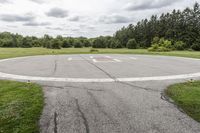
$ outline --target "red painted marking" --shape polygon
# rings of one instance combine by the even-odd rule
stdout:
[[[105,57],[95,57],[94,59],[98,61],[109,61],[107,62],[111,61],[115,61],[113,59]]]

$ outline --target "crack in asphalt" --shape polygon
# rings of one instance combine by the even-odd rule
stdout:
[[[86,133],[90,133],[88,121],[87,120],[84,113],[83,112],[80,108],[80,106],[78,102],[78,99],[75,98],[75,102],[77,107],[77,109],[80,114],[82,119],[83,119],[83,123],[85,127],[86,131]]]
[[[101,112],[111,121],[113,121],[111,122],[116,124],[116,122],[114,122],[114,118],[111,117],[102,107],[95,97],[91,92],[87,91],[87,92],[91,99],[94,103],[100,112]]]
[[[85,88],[76,86],[72,86],[66,85],[68,86],[64,85],[66,86],[55,86],[47,85],[43,85],[43,87],[55,88],[60,89],[70,88],[71,90],[71,88],[76,89],[82,89],[91,91],[102,92],[105,90],[101,89],[95,89],[87,88],[83,87]]]
[[[121,132],[120,127],[121,126],[118,120],[111,115],[110,113],[113,113],[108,111],[108,112],[104,109],[107,107],[103,108],[105,107],[101,105],[101,104],[97,99],[92,92],[88,91],[87,92],[89,96],[90,96],[91,100],[96,107],[100,114],[101,112],[106,118],[105,122],[102,122],[102,125],[107,125],[105,126],[110,125],[114,125],[112,126],[116,128],[112,129],[116,132]]]
[[[54,63],[54,68],[53,73],[54,75],[57,70],[57,58]]]
[[[157,92],[161,92],[160,91],[152,89],[152,88],[143,87],[135,85],[125,82],[118,81],[118,83],[120,83],[128,86],[133,87],[139,88],[147,91]]]
[[[57,133],[57,112],[54,112],[54,133]]]
[[[125,104],[124,106],[124,101],[119,99],[121,97],[117,97],[117,95],[112,93],[112,87],[111,89],[107,89],[102,87],[96,87],[92,88],[92,86],[85,87],[82,83],[79,87],[79,84],[75,85],[74,84],[70,85],[66,84],[57,84],[57,86],[44,85],[43,87],[55,88],[58,91],[62,93],[66,91],[67,89],[67,93],[71,92],[70,89],[73,91],[74,90],[78,92],[82,90],[87,92],[87,98],[89,95],[89,105],[84,104],[80,104],[82,100],[81,97],[79,98],[80,95],[75,95],[75,97],[73,97],[73,92],[71,95],[69,100],[72,100],[73,108],[71,107],[70,109],[72,108],[72,113],[76,112],[75,117],[78,117],[77,121],[81,123],[81,126],[83,126],[83,132],[90,133],[94,127],[90,127],[90,122],[94,122],[90,120],[91,116],[89,115],[91,114],[86,111],[90,110],[90,107],[98,110],[96,114],[102,114],[99,118],[95,116],[95,120],[97,120],[101,122],[101,119],[106,120],[102,122],[102,128],[104,128],[104,125],[112,125],[116,131],[116,132],[125,131],[120,128],[123,127],[127,127],[123,129],[127,130],[136,131],[137,128],[134,127],[135,124],[131,121],[132,117],[131,115],[132,111],[129,115],[130,109],[125,107],[127,106]],[[85,61],[86,61],[104,73],[109,77],[115,81],[116,85],[120,85],[120,83],[123,88],[130,86],[129,90],[140,90],[143,92],[142,90],[154,93],[158,92],[161,99],[167,102],[171,103],[178,108],[180,112],[186,113],[181,110],[181,109],[177,107],[174,103],[169,97],[165,95],[164,91],[160,91],[152,88],[147,88],[148,85],[144,85],[135,83],[131,83],[120,81],[118,81],[116,77],[106,71],[107,69],[104,70],[103,67],[101,69],[101,65],[96,64],[89,60],[85,59]],[[53,127],[51,129],[53,133],[58,133],[60,128],[59,124],[59,118],[65,110],[52,110],[51,115],[51,123]],[[98,95],[101,94],[107,94],[107,92],[108,92],[113,95],[107,95],[100,98],[104,98],[111,97],[111,96],[117,100],[107,101],[109,102],[113,102],[110,104],[114,105],[115,113],[118,114],[113,116],[112,113],[109,108],[108,110],[107,108],[107,104],[104,105],[104,101],[100,101]],[[66,106],[68,105],[64,102],[67,100],[59,100],[60,98],[58,94],[58,99],[56,99],[57,103],[58,104],[52,107],[58,106],[59,109],[60,107],[61,106]],[[186,118],[188,117],[182,117],[178,116],[177,119],[182,122],[186,124],[192,128],[193,127],[186,122],[181,120]],[[159,125],[152,125],[152,128],[157,131],[162,131],[162,129],[159,129]],[[56,72],[57,66],[57,62],[55,58],[55,63],[54,72]],[[115,119],[115,116],[119,117]],[[63,96],[68,97],[68,96],[63,95]],[[118,118],[121,118],[120,121]],[[98,89],[93,89],[96,88]],[[172,107],[174,106],[169,106]]]
[[[116,77],[113,76],[98,66],[88,60],[84,57],[80,55],[79,56],[87,62],[95,67],[101,71],[109,77],[115,81],[117,81]]]
[[[57,70],[57,65],[58,67],[57,63],[58,65],[58,60],[56,55],[53,57],[55,57],[54,61],[54,65],[51,75],[54,75],[55,74]]]
[[[43,85],[43,87],[51,88],[64,89],[64,87],[58,86],[53,86],[47,85]]]
[[[101,71],[116,82],[119,83],[133,87],[139,88],[144,90],[148,91],[161,92],[156,90],[149,88],[147,88],[143,87],[130,84],[126,82],[118,81],[116,77],[107,72],[106,71],[95,64],[91,62],[84,57],[80,55],[79,56],[87,62],[95,67]]]

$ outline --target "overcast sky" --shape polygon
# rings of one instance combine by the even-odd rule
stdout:
[[[0,0],[0,32],[7,31],[14,33],[17,33],[25,35],[43,36],[45,34],[49,34],[53,36],[59,35],[76,37],[78,36],[95,37],[101,35],[113,35],[116,30],[131,23],[135,24],[138,21],[144,18],[148,18],[154,14],[160,14],[164,12],[172,11],[174,9],[183,9],[186,7],[192,7],[195,2],[200,2],[200,0]]]

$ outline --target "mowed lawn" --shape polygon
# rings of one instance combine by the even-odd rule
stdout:
[[[65,48],[58,50],[49,49],[43,48],[0,48],[0,59],[8,58],[25,56],[42,55],[48,55],[67,54],[106,54],[140,54],[155,55],[159,55],[174,56],[185,57],[196,58],[200,58],[200,52],[190,51],[181,51],[163,52],[149,52],[145,49],[98,49],[97,48],[98,52],[90,52],[91,48]]]
[[[38,133],[39,131],[39,123],[38,125],[39,118],[41,114],[43,106],[43,97],[42,88],[38,85],[30,83],[23,83],[12,81],[0,81],[0,133]]]
[[[176,84],[171,86],[166,90],[166,94],[171,98],[172,98],[177,106],[181,108],[190,116],[197,121],[200,122],[200,81],[194,81],[196,82],[191,82]]]

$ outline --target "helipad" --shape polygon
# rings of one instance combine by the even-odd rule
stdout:
[[[0,76],[1,78],[21,80],[42,81],[70,82],[123,82],[146,81],[171,80],[177,79],[181,79],[196,78],[200,77],[200,60],[196,59],[181,58],[175,57],[159,57],[157,56],[121,55],[61,55],[54,56],[42,56],[22,57],[10,59],[0,60]]]
[[[53,55],[51,56],[37,56],[0,60],[0,79],[7,79],[25,81],[33,81],[42,85],[45,99],[45,105],[40,122],[41,133],[50,133],[55,132],[55,126],[56,132],[65,133],[83,132],[98,133],[181,133],[200,133],[200,125],[185,114],[177,109],[178,108],[166,100],[163,94],[164,89],[169,85],[177,82],[181,82],[190,79],[200,79],[200,60],[196,59],[158,56],[126,55]]]

